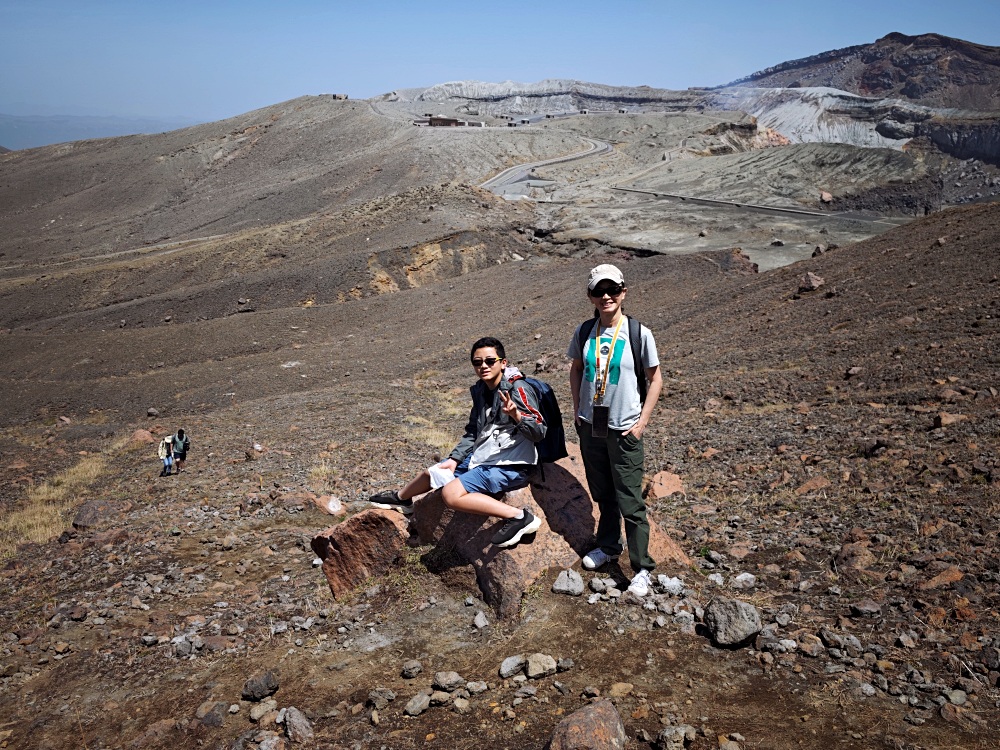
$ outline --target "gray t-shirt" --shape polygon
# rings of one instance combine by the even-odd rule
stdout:
[[[582,353],[579,341],[580,325],[574,332],[566,354],[572,359],[581,359],[584,365],[580,393],[580,402],[577,416],[588,422],[593,420],[593,400],[596,388],[595,332],[600,328],[602,370],[608,366],[608,382],[602,403],[610,407],[609,428],[616,430],[626,430],[637,422],[641,414],[641,406],[632,352],[629,340],[628,321],[625,319],[617,336],[609,367],[606,363],[614,333],[614,327],[601,328],[599,320],[595,325],[584,345]],[[660,365],[654,337],[647,327],[640,326],[642,341],[642,367],[651,368]]]

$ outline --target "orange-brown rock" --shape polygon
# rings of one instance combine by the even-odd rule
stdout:
[[[627,739],[626,732],[618,711],[610,700],[599,700],[576,711],[561,721],[555,728],[548,747],[552,750],[625,750]]]
[[[954,566],[950,566],[919,586],[920,589],[925,590],[935,589],[959,581],[965,576],[960,569]]]
[[[666,471],[661,471],[654,476],[649,488],[649,497],[656,499],[662,499],[670,496],[674,494],[687,495],[680,476]]]
[[[157,441],[149,430],[139,429],[133,432],[131,438],[131,442],[139,444],[149,444]]]
[[[330,495],[324,495],[313,499],[314,505],[322,512],[335,517],[342,517],[346,515],[346,509],[344,505],[337,497]]]
[[[573,565],[592,548],[599,512],[588,493],[578,445],[570,443],[567,448],[570,455],[557,463],[546,465],[544,480],[539,477],[527,488],[506,494],[505,502],[515,507],[525,508],[542,520],[542,525],[533,538],[508,549],[494,547],[490,541],[500,522],[496,519],[456,512],[445,506],[439,492],[431,492],[415,502],[413,520],[420,541],[454,549],[462,561],[473,566],[485,600],[504,618],[516,616],[524,592],[544,571]],[[690,566],[690,559],[650,515],[650,554],[664,570]]]
[[[870,551],[868,542],[863,541],[844,544],[836,554],[834,560],[835,564],[838,569],[864,569],[871,565],[875,562],[875,558],[872,552]]]
[[[406,518],[395,511],[374,509],[364,511],[333,527],[326,529],[313,539],[311,545],[314,552],[323,562],[322,570],[326,577],[334,597],[341,596],[370,578],[387,573],[397,561],[408,537]]]
[[[829,487],[831,484],[830,480],[821,475],[813,477],[805,482],[805,483],[795,490],[795,495],[800,496]]]

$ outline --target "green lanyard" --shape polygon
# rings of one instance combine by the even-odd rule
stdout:
[[[615,344],[621,328],[625,316],[621,315],[612,338],[607,361],[602,373],[600,346],[600,331],[601,327],[599,319],[594,327],[594,338],[596,369],[596,374],[595,391],[593,400],[595,404],[602,403],[607,386],[610,368],[610,363],[614,353]]]

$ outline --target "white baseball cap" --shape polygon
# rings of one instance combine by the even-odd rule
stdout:
[[[609,264],[602,264],[593,268],[590,272],[588,284],[588,289],[593,290],[600,281],[607,279],[619,285],[624,286],[624,278],[620,269],[613,265]]]

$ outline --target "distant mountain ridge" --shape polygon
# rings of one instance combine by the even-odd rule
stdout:
[[[188,118],[161,118],[57,115],[51,116],[20,116],[0,114],[0,141],[11,151],[73,141],[112,137],[126,135],[159,133],[199,124],[199,120]]]
[[[781,63],[736,80],[722,87],[745,86],[772,88],[789,88],[826,86],[865,96],[900,98],[928,106],[988,111],[1000,109],[1000,48],[978,44],[933,33],[912,36],[893,32],[870,44],[855,45]]]

